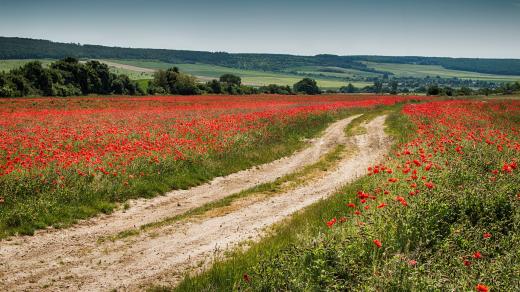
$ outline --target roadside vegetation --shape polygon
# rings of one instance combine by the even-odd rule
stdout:
[[[236,100],[224,96],[184,97],[169,97],[123,98],[3,99],[0,113],[4,121],[0,131],[3,142],[1,147],[0,174],[0,238],[15,234],[31,234],[37,229],[49,226],[62,227],[101,212],[109,213],[120,203],[131,198],[156,196],[173,189],[182,189],[201,184],[211,179],[283,157],[305,145],[302,139],[315,136],[330,122],[351,112],[351,108],[369,108],[382,104],[391,104],[412,99],[407,97],[325,96],[319,101],[310,96],[253,96]]]
[[[217,259],[209,270],[199,275],[188,275],[177,288],[155,287],[156,291],[272,291],[276,290],[293,291],[396,290],[402,291],[447,290],[482,291],[513,291],[520,286],[520,251],[514,247],[520,238],[520,174],[518,166],[520,147],[520,102],[512,100],[504,101],[457,100],[405,105],[401,111],[395,111],[387,121],[387,130],[394,138],[395,144],[388,159],[367,169],[367,176],[346,186],[334,195],[303,210],[271,229],[266,237],[255,243],[250,243],[247,250],[238,250],[222,259]]]
[[[293,87],[274,84],[259,87],[243,85],[241,77],[229,73],[221,75],[219,79],[214,79],[204,83],[199,82],[196,77],[182,72],[176,67],[172,67],[165,70],[160,69],[155,72],[152,79],[133,80],[126,74],[113,74],[114,69],[105,64],[95,60],[83,62],[73,58],[66,58],[62,60],[44,64],[39,61],[32,61],[24,63],[21,67],[12,69],[7,72],[0,72],[0,97],[70,96],[91,95],[191,95],[214,94],[241,95],[266,93],[287,95],[296,93],[303,94],[317,94],[321,93],[315,80],[306,78],[296,83]]]

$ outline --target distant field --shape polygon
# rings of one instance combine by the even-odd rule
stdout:
[[[292,85],[303,78],[302,76],[280,73],[238,69],[206,64],[172,64],[159,61],[135,60],[108,60],[112,65],[117,64],[121,64],[148,69],[166,69],[176,65],[182,71],[193,75],[204,81],[217,78],[224,74],[229,73],[237,75],[241,77],[244,84],[260,86],[269,84]],[[315,78],[317,81],[319,86],[323,88],[338,88],[347,84],[347,82],[330,78],[330,79],[326,78]],[[368,85],[370,83],[360,82],[355,82],[354,85],[360,87]],[[136,78],[139,79],[146,79],[144,78]]]
[[[25,64],[36,60],[32,59],[29,59],[25,60],[0,60],[0,72],[6,72],[16,68],[18,68],[24,65]],[[50,63],[54,61],[55,60],[45,59],[41,59],[37,61],[40,61],[45,67],[49,66]]]
[[[304,67],[299,67],[293,68],[288,71],[290,71],[307,74],[320,75],[329,77],[344,78],[363,78],[378,77],[382,76],[382,74],[351,69],[338,67],[314,66],[308,66]]]
[[[100,60],[110,66],[112,72],[116,74],[126,74],[133,80],[142,80],[153,79],[153,70],[166,69],[176,65],[182,71],[195,76],[201,81],[206,81],[217,78],[226,73],[234,74],[240,76],[245,84],[259,86],[271,84],[292,85],[305,76],[289,73],[294,72],[301,74],[312,74],[311,78],[316,79],[320,87],[328,89],[335,89],[347,85],[350,81],[342,80],[347,78],[358,79],[380,77],[382,74],[338,67],[314,66],[297,67],[289,69],[286,73],[246,70],[206,64],[173,64],[160,61],[148,60],[121,60]],[[414,77],[423,78],[427,76],[433,77],[471,79],[499,82],[509,82],[520,81],[520,76],[514,76],[496,75],[447,69],[436,65],[422,65],[364,62],[369,68],[392,73],[399,77]],[[35,60],[0,60],[0,72],[8,71]],[[371,86],[371,82],[355,81],[351,84],[357,87]],[[42,59],[43,66],[47,66],[55,60]]]
[[[382,63],[362,62],[371,68],[382,71],[390,72],[399,77],[417,77],[422,78],[427,76],[434,77],[439,76],[443,78],[450,78],[455,77],[463,79],[469,79],[490,81],[509,82],[520,80],[520,76],[495,75],[464,71],[446,69],[441,66],[433,65],[424,65],[404,64]]]
[[[141,80],[146,79],[146,80],[154,78],[153,77],[153,73],[143,72],[121,68],[114,67],[110,66],[110,71],[116,74],[124,74],[128,76],[131,80]]]

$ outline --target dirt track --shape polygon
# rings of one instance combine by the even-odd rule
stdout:
[[[31,237],[22,237],[0,242],[0,290],[76,290],[108,290],[112,288],[135,290],[150,283],[161,283],[174,284],[179,279],[178,275],[200,263],[206,262],[216,250],[225,250],[245,240],[258,238],[264,228],[280,220],[294,212],[332,193],[338,187],[364,173],[367,165],[381,158],[389,144],[383,130],[384,117],[378,117],[367,125],[368,134],[346,139],[343,134],[343,129],[353,118],[345,119],[330,126],[321,138],[311,141],[309,147],[289,157],[249,170],[216,179],[210,183],[184,191],[176,191],[155,199],[134,201],[131,208],[124,213],[120,212],[86,221],[68,229],[42,231]],[[121,240],[98,243],[99,237],[110,235],[151,222],[156,222],[173,215],[182,213],[190,209],[295,171],[305,165],[313,163],[339,143],[352,144],[358,148],[357,156],[342,160],[336,168],[327,172],[324,176],[273,197],[250,202],[230,212],[196,220],[185,220]]]

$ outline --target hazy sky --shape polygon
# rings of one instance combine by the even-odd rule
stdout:
[[[312,55],[322,53],[345,55],[359,54],[398,55],[423,55],[432,56],[520,58],[520,0],[386,0],[300,0],[296,1],[272,0],[255,1],[249,0],[193,0],[185,1],[137,0],[37,0],[0,0],[0,35],[47,39],[55,41],[130,47],[181,49],[211,51],[286,53]]]

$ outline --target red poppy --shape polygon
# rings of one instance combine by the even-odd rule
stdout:
[[[381,204],[376,207],[379,208],[383,208],[388,205],[385,203],[381,203]]]
[[[490,233],[484,233],[483,236],[484,239],[487,239],[492,237],[492,234]]]
[[[395,199],[395,200],[400,202],[403,206],[407,206],[408,205],[406,201],[403,197],[399,196],[398,195]]]
[[[338,221],[336,220],[338,219],[334,218],[330,220],[326,223],[329,228],[330,228]]]
[[[489,288],[483,284],[479,284],[476,286],[476,290],[480,292],[488,292],[489,290]]]
[[[382,246],[382,244],[379,240],[375,239],[373,241],[375,245],[379,248],[383,247]]]
[[[477,251],[473,254],[473,258],[478,259],[482,258],[482,256],[480,252],[478,251]]]

